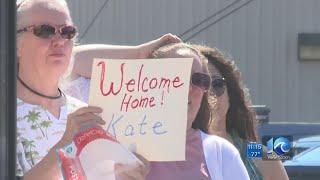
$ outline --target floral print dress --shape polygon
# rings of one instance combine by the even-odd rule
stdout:
[[[27,103],[21,100],[22,99],[17,99],[17,151],[16,156],[17,172],[17,176],[21,176],[29,170],[39,162],[62,137],[66,128],[67,116],[70,113],[81,107],[86,106],[86,104],[76,99],[66,95],[66,101],[65,105],[61,106],[60,111],[60,116],[58,119],[54,116],[45,108],[41,106]]]

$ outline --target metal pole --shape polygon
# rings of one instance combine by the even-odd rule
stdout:
[[[0,3],[0,179],[15,179],[16,157],[16,98],[16,47],[15,49],[16,42],[15,38],[16,26],[16,0],[1,0]]]

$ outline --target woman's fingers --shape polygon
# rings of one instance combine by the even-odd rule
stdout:
[[[102,111],[102,109],[98,107],[92,106],[88,106],[90,107],[83,107],[78,109],[74,112],[68,115],[67,123],[66,125],[66,129],[63,136],[62,137],[59,142],[59,144],[64,144],[68,143],[73,140],[74,135],[78,133],[79,131],[84,130],[84,128],[96,126],[101,126],[105,124],[106,123],[99,115]]]
[[[102,113],[103,109],[102,111],[102,108],[94,106],[89,106],[87,107],[83,107],[78,109],[74,112],[69,115],[69,117],[77,116],[87,113]]]
[[[92,113],[84,113],[86,114],[82,114],[77,116],[72,117],[71,121],[72,120],[73,121],[77,121],[75,122],[80,124],[88,121],[94,121],[98,123],[99,124],[104,125],[105,123],[105,122],[99,115]]]
[[[177,36],[170,33],[164,35],[160,38],[163,38],[166,43],[166,44],[173,43],[178,43],[183,41]]]
[[[63,141],[70,141],[73,137],[73,135],[77,133],[83,128],[93,126],[100,126],[105,124],[105,122],[99,115],[102,111],[101,107],[89,106],[87,107],[83,107],[78,109],[74,112],[69,115],[67,121],[66,130],[63,137]]]
[[[125,165],[117,164],[115,165],[116,173],[118,174],[117,178],[118,177],[117,179],[123,180],[124,179],[129,179],[140,180],[145,179],[145,178],[149,171],[150,167],[149,161],[142,156],[136,153],[134,153],[139,160],[140,160],[139,164],[133,165]],[[118,169],[118,173],[117,172]]]
[[[140,45],[138,46],[140,47],[139,50],[140,55],[138,56],[141,58],[146,58],[150,57],[151,53],[157,49],[168,44],[182,42],[180,38],[177,36],[170,33],[163,35],[160,37],[156,39]]]
[[[145,179],[146,174],[144,172],[142,169],[144,169],[139,165],[129,165],[115,164],[115,168],[116,178],[118,180],[141,180]]]
[[[159,38],[160,43],[159,46],[159,47],[163,46],[167,44],[174,43],[178,43],[183,41],[177,36],[170,33],[169,33],[167,34],[166,34]]]
[[[142,164],[141,163],[139,169],[141,170],[141,174],[144,176],[145,176],[149,173],[150,167],[150,162],[141,155],[137,153],[134,153],[136,157],[140,160]]]
[[[73,117],[69,119],[70,123],[70,127],[73,135],[74,134],[76,133],[83,128],[95,126],[101,126],[105,124],[105,121],[99,116],[95,114],[91,113],[87,113],[76,116],[73,116]]]

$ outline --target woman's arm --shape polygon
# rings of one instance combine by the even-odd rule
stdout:
[[[73,138],[73,134],[77,133],[83,127],[90,124],[98,126],[103,124],[104,126],[105,122],[98,114],[102,113],[102,109],[98,107],[89,106],[87,107],[83,107],[78,109],[74,112],[68,115],[66,127],[64,134],[61,139],[57,143],[57,144],[52,147],[46,156],[42,158],[42,160],[25,173],[23,177],[24,180],[46,180],[48,179],[53,180],[62,178],[61,168],[59,166],[56,153],[56,149],[60,149],[71,142]]]
[[[70,76],[71,80],[75,79],[80,76],[84,76],[85,77],[90,78],[91,74],[91,68],[92,62],[94,58],[102,58],[117,59],[121,58],[130,59],[135,59],[148,58],[152,51],[166,44],[179,42],[181,41],[177,36],[170,34],[166,34],[159,38],[137,46],[124,46],[112,45],[100,44],[82,45],[74,47],[73,53],[74,57],[74,63],[72,71]]]
[[[56,148],[62,147],[62,145],[58,143],[56,146],[54,146],[44,158],[30,170],[24,174],[23,178],[24,180],[51,179],[61,179],[62,177],[61,170],[58,164],[57,157],[55,151]]]
[[[63,147],[67,144],[71,142],[73,138],[75,133],[79,132],[84,126],[98,126],[105,125],[105,121],[101,118],[99,114],[102,113],[102,109],[98,107],[89,106],[87,107],[83,107],[78,109],[74,112],[68,115],[67,126],[66,124],[66,129],[63,136],[55,146],[51,148],[47,155],[38,163],[28,171],[24,174],[23,179],[26,180],[46,180],[48,179],[53,180],[62,178],[61,168],[59,166],[56,153],[56,149],[59,149]],[[143,163],[135,168],[128,171],[122,172],[118,175],[124,179],[144,179],[149,169],[148,164],[143,158],[142,156],[137,156]]]
[[[260,159],[255,159],[254,162],[262,174],[264,180],[275,180],[273,179],[282,180],[289,180],[288,176],[284,167],[281,161],[264,160]],[[267,152],[266,147],[263,147],[263,154],[267,154]]]
[[[280,180],[289,180],[288,176],[284,167],[281,161],[270,161],[258,159],[254,161],[254,162],[262,174],[264,179],[267,180],[273,180],[275,179]]]

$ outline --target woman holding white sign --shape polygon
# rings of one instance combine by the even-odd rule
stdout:
[[[56,154],[55,150],[70,142],[74,134],[85,125],[92,124],[97,125],[101,125],[105,123],[98,114],[102,112],[101,108],[95,107],[89,107],[84,103],[69,96],[64,94],[59,87],[59,80],[66,71],[69,65],[73,48],[75,36],[77,31],[72,21],[68,7],[65,0],[22,0],[17,2],[17,51],[18,63],[17,86],[17,176],[24,176],[24,179],[60,179],[62,175],[56,158]],[[175,42],[179,39],[172,35],[166,35],[156,40],[139,46],[128,47],[106,46],[108,54],[113,57],[124,58],[140,58],[147,55],[153,49],[168,42]],[[139,179],[143,178],[145,172],[143,168],[138,168],[125,174],[125,177],[134,177]]]
[[[208,108],[207,91],[209,90],[211,79],[208,73],[207,62],[206,60],[201,58],[199,52],[188,45],[181,43],[164,46],[155,51],[152,55],[153,58],[193,58],[193,62],[191,79],[191,83],[189,88],[188,107],[188,115],[186,145],[186,161],[154,162],[150,162],[150,171],[146,178],[147,180],[178,179],[192,180],[197,179],[220,179],[229,180],[238,179],[243,180],[250,179],[245,168],[238,151],[233,145],[226,140],[214,135],[209,135],[205,133],[209,128],[209,119],[210,109]],[[81,87],[81,89],[76,90],[74,84],[71,89],[71,91],[79,91],[77,98],[88,99],[90,79],[86,79],[82,78],[82,80],[76,80],[77,85]],[[82,51],[80,55],[85,56],[90,51]],[[96,52],[98,57],[102,55]],[[87,68],[91,66],[87,66],[82,68]]]

